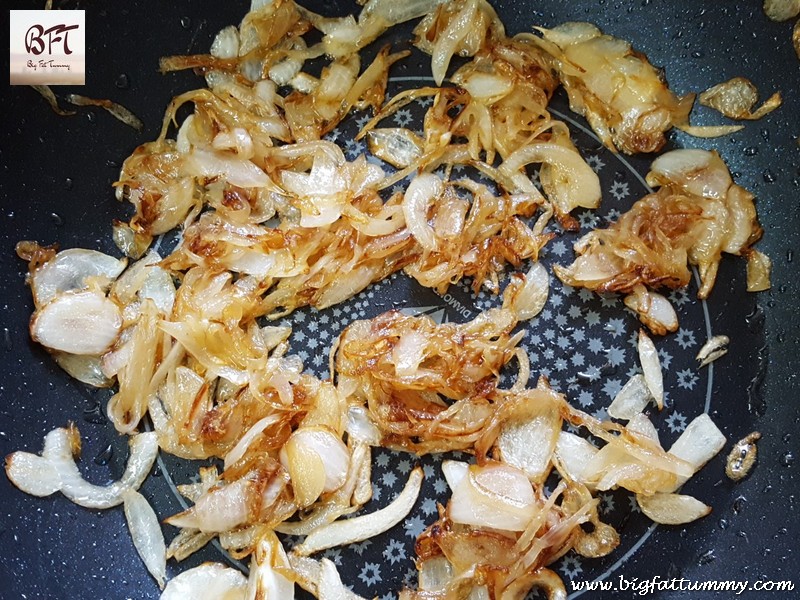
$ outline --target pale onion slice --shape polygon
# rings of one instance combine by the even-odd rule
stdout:
[[[321,570],[321,565],[319,561],[306,556],[300,556],[293,549],[288,555],[288,559],[294,575],[296,583],[305,590],[316,596],[318,592],[318,587]]]
[[[433,78],[439,87],[444,80],[450,61],[462,40],[468,36],[478,16],[478,3],[473,0],[464,3],[462,9],[452,17],[447,26],[438,36],[432,51],[431,67]]]
[[[92,279],[106,288],[121,274],[127,264],[127,259],[118,259],[100,252],[92,250],[76,248],[65,250],[56,254],[53,258],[33,272],[30,282],[36,306],[41,307],[62,293],[86,289]]]
[[[374,18],[379,18],[388,24],[393,25],[397,24],[429,14],[435,11],[437,6],[446,2],[446,0],[405,0],[401,3],[396,0],[368,0],[364,5],[359,17],[359,22],[363,23],[367,17]]]
[[[468,474],[469,464],[464,462],[451,460],[446,460],[442,462],[442,470],[446,481],[452,492],[457,487],[458,487]]]
[[[419,494],[424,476],[421,467],[417,466],[413,469],[403,490],[391,503],[382,509],[365,515],[335,522],[321,527],[311,532],[305,540],[294,549],[299,555],[308,555],[319,551],[338,546],[362,541],[389,530],[406,517],[413,507]]]
[[[407,377],[415,375],[424,357],[427,340],[425,336],[420,332],[412,329],[401,334],[398,341],[392,350],[392,360],[394,364],[397,377]]]
[[[702,347],[696,356],[696,360],[700,362],[699,367],[703,367],[713,362],[727,353],[730,340],[728,336],[722,335],[717,335],[709,339]]]
[[[99,356],[83,355],[79,355],[62,352],[52,352],[53,358],[58,365],[72,377],[88,385],[99,388],[105,388],[113,386],[113,380],[107,377],[104,373],[102,367],[102,361]]]
[[[638,339],[638,353],[644,376],[645,383],[656,403],[659,410],[663,409],[664,392],[662,371],[659,356],[654,344],[644,331],[640,329]]]
[[[381,271],[382,265],[375,263],[371,265],[362,265],[351,270],[345,273],[340,273],[336,280],[328,287],[320,291],[316,306],[318,310],[324,309],[344,301],[352,297],[373,282]]]
[[[528,320],[539,314],[546,304],[549,293],[549,275],[546,268],[539,262],[534,262],[526,275],[516,274],[512,275],[512,279],[503,293],[503,308],[511,310],[516,315],[518,320]]]
[[[499,167],[499,171],[511,179],[517,187],[516,191],[530,193],[536,196],[538,192],[534,185],[522,169],[526,165],[533,163],[543,163],[552,169],[552,189],[547,190],[549,199],[560,214],[565,215],[577,207],[598,208],[601,198],[601,188],[598,176],[575,149],[550,142],[535,142],[514,151]]]
[[[10,481],[23,492],[40,497],[51,495],[61,489],[61,478],[57,470],[49,460],[38,455],[22,451],[18,451],[6,456],[5,467],[6,473]]]
[[[770,289],[771,285],[770,279],[771,275],[772,263],[768,256],[756,250],[751,250],[748,255],[747,270],[747,291],[752,292],[764,291]]]
[[[232,151],[241,158],[250,160],[253,156],[254,150],[253,140],[246,129],[239,127],[234,127],[233,129],[220,131],[212,141],[212,146],[215,150],[226,151],[224,150]]]
[[[642,412],[647,404],[653,397],[643,375],[641,374],[633,375],[617,394],[607,409],[608,415],[617,419],[630,420]]]
[[[33,314],[30,327],[31,335],[34,340],[51,349],[79,355],[100,355],[111,347],[116,339],[122,326],[122,317],[118,305],[99,292],[87,291],[85,292],[70,292],[59,295]]]
[[[300,58],[290,55],[276,63],[269,69],[268,76],[277,86],[283,86],[292,84],[296,80],[299,84],[307,80],[301,75],[305,75],[301,71],[304,61]],[[305,46],[305,44],[302,38],[295,38],[295,44]],[[308,93],[314,90],[309,90],[304,93]]]
[[[59,428],[47,433],[43,454],[58,472],[62,482],[60,491],[71,501],[86,508],[105,509],[122,504],[124,492],[131,489],[135,490],[139,488],[149,473],[158,453],[157,435],[154,431],[132,435],[129,440],[130,454],[124,473],[119,480],[107,486],[97,486],[84,480],[74,460],[73,451],[75,441],[72,437],[79,435],[76,431]]]
[[[176,527],[197,529],[205,533],[219,533],[233,529],[247,522],[251,514],[249,503],[252,499],[254,482],[244,479],[238,479],[222,487],[210,490],[198,498],[194,506],[187,510],[166,519],[167,523]]]
[[[626,431],[630,432],[654,442],[659,448],[661,445],[657,429],[650,419],[644,413],[639,413],[630,419],[629,423],[625,427]]]
[[[176,295],[176,289],[171,275],[164,269],[156,265],[146,268],[147,274],[139,292],[139,296],[141,300],[150,299],[154,302],[160,313],[168,317],[171,315]]]
[[[454,574],[453,566],[445,556],[433,556],[422,560],[418,560],[418,586],[420,591],[426,591],[431,592],[444,591],[453,578]]]
[[[248,160],[240,158],[234,155],[204,150],[195,148],[186,158],[186,169],[189,174],[210,179],[222,176],[230,184],[244,188],[256,188],[268,186],[271,182],[268,175],[256,165]]]
[[[301,556],[293,551],[287,555],[289,563],[291,567],[293,576],[298,585],[315,596],[319,597],[319,587],[322,574],[322,562],[306,556]],[[346,600],[365,600],[364,598],[354,593],[345,587],[344,590]]]
[[[304,507],[311,505],[322,493],[336,490],[345,482],[350,463],[350,453],[340,438],[326,428],[318,426],[302,427],[293,432],[280,451],[280,460],[289,473],[295,495],[295,499],[299,506]]]
[[[408,186],[402,204],[403,211],[408,229],[416,240],[425,250],[434,251],[437,247],[437,240],[433,229],[428,222],[428,211],[436,199],[443,194],[444,185],[441,179],[434,174],[424,173],[417,176]]]
[[[213,41],[210,50],[210,54],[216,58],[225,59],[234,59],[238,56],[239,50],[239,33],[236,26],[231,25],[224,28],[218,32]]]
[[[657,493],[649,496],[640,494],[635,495],[637,502],[643,513],[656,523],[670,525],[679,525],[689,523],[705,516],[711,512],[711,507],[706,505],[692,496],[670,493]]]
[[[715,153],[697,149],[679,149],[665,153],[654,160],[647,176],[647,183],[653,187],[671,184],[677,185],[687,193],[698,196],[724,200],[729,189],[734,184],[727,168],[718,168],[720,159]]]
[[[318,586],[318,600],[348,600],[350,596],[349,592],[342,582],[341,578],[335,564],[330,560],[326,558],[322,558],[320,562],[321,566],[320,575]]]
[[[583,437],[563,430],[559,436],[554,453],[556,467],[563,476],[586,485],[590,479],[583,475],[585,467],[598,451],[596,447]]]
[[[425,143],[416,134],[405,128],[380,128],[371,130],[366,134],[370,153],[397,168],[405,168],[419,160],[423,153]]]
[[[448,464],[445,476],[452,490],[451,500],[448,504],[448,515],[453,522],[480,527],[486,527],[508,531],[524,531],[536,512],[535,499],[532,486],[526,475],[522,470],[500,463],[494,463],[482,466],[470,465],[461,462],[461,466]]]
[[[224,470],[228,469],[244,456],[248,449],[263,431],[272,425],[281,421],[283,419],[278,415],[270,415],[259,420],[241,437],[237,443],[226,455],[224,459]]]
[[[712,458],[721,451],[726,442],[726,438],[707,414],[703,413],[692,421],[671,447],[668,453],[689,463],[696,472]],[[680,477],[676,488],[688,479]]]
[[[250,572],[247,589],[246,600],[294,600],[294,583],[281,574],[279,570],[287,571],[291,568],[287,557],[280,542],[275,534],[270,532],[259,540],[253,553],[250,565]]]
[[[679,324],[677,314],[668,299],[662,295],[649,290],[643,285],[639,284],[634,287],[634,291],[623,299],[625,306],[634,311],[645,326],[656,335],[665,335],[669,332],[677,331]]]
[[[379,445],[382,437],[379,429],[370,416],[368,411],[364,407],[358,406],[352,406],[348,408],[346,429],[348,436],[360,442],[374,446]]]
[[[169,581],[161,595],[159,600],[245,600],[246,596],[247,580],[243,574],[237,570],[218,563],[205,563],[199,566],[185,571]]]
[[[145,281],[148,277],[150,268],[158,264],[163,258],[156,252],[151,249],[141,258],[129,266],[121,276],[116,279],[111,288],[110,296],[116,299],[121,305],[128,305],[135,301]]]
[[[150,504],[141,494],[129,488],[123,494],[123,501],[124,513],[134,546],[149,572],[156,580],[160,588],[164,588],[166,577],[166,547],[159,520]]]
[[[492,73],[487,73],[475,70],[468,73],[466,77],[460,76],[456,79],[454,75],[454,83],[467,90],[472,98],[476,99],[486,104],[493,104],[512,91],[515,83],[507,77]]]
[[[542,483],[550,471],[551,458],[559,436],[562,422],[559,405],[541,400],[531,414],[523,419],[516,419],[508,421],[503,425],[495,443],[500,452],[502,462],[523,472],[531,482]]]

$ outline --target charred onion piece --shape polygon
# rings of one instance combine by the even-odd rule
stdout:
[[[728,336],[722,335],[717,335],[709,339],[701,348],[696,357],[700,367],[705,366],[716,360],[727,353],[730,340]]]
[[[726,463],[725,472],[729,479],[736,481],[744,479],[750,472],[755,464],[757,456],[757,443],[761,436],[760,432],[752,432],[737,442],[731,450],[727,458]]]

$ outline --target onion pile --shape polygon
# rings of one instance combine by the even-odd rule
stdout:
[[[567,267],[555,265],[555,273],[566,284],[602,292],[617,292],[633,295],[625,302],[655,334],[662,334],[677,329],[677,317],[665,298],[647,290],[644,286],[678,288],[687,286],[691,275],[688,265],[697,265],[701,282],[698,297],[705,300],[713,288],[722,253],[746,256],[748,260],[748,291],[769,289],[770,260],[751,246],[762,236],[752,194],[734,183],[726,166],[716,153],[699,150],[673,150],[654,160],[647,178],[648,184],[660,189],[638,201],[609,228],[590,232],[575,243],[576,260]]]
[[[675,491],[724,446],[725,438],[706,414],[696,418],[668,452],[644,410],[649,401],[663,407],[664,385],[656,346],[643,330],[638,337],[642,375],[633,376],[607,409],[627,425],[596,419],[574,408],[542,378],[530,389],[530,361],[518,344],[524,334],[519,325],[545,309],[550,287],[549,273],[536,259],[554,234],[544,230],[552,216],[568,231],[579,228],[571,210],[600,206],[600,180],[575,148],[566,124],[551,118],[547,105],[559,83],[608,147],[629,152],[658,151],[670,126],[687,126],[692,98],[673,95],[644,56],[588,24],[573,23],[511,38],[486,0],[368,0],[358,17],[325,18],[289,0],[255,1],[241,23],[218,32],[209,54],[164,58],[162,70],[194,68],[203,72],[208,88],[186,92],[170,102],[159,138],[138,147],[123,165],[115,191],[136,211],[129,223],[114,222],[112,238],[127,258],[20,241],[16,253],[28,262],[34,305],[30,333],[70,375],[93,387],[117,386],[106,412],[117,431],[131,436],[131,457],[122,479],[104,488],[84,481],[76,465],[81,439],[73,426],[48,433],[42,453],[17,452],[6,457],[6,475],[20,490],[40,497],[59,492],[84,507],[107,508],[123,504],[135,548],[163,591],[162,598],[293,598],[295,583],[320,598],[353,599],[332,562],[308,555],[378,535],[405,519],[418,499],[424,473],[416,467],[402,492],[386,508],[355,516],[371,499],[371,447],[379,445],[419,454],[457,450],[472,453],[476,464],[446,461],[442,467],[453,497],[416,542],[419,590],[405,589],[400,598],[523,597],[534,588],[560,599],[567,591],[549,565],[570,550],[587,557],[607,556],[620,542],[617,532],[599,519],[597,492],[623,487],[634,494],[643,512],[661,524],[683,524],[706,515],[709,507]],[[656,158],[647,182],[661,189],[640,200],[610,228],[592,232],[577,243],[575,263],[554,270],[567,285],[628,294],[624,302],[658,336],[678,329],[678,314],[654,288],[687,286],[691,265],[699,266],[702,299],[711,291],[722,252],[748,256],[748,290],[769,288],[769,259],[751,247],[761,235],[751,194],[735,184],[716,153],[681,149]],[[300,307],[330,308],[401,269],[422,285],[444,294],[450,285],[472,277],[474,292],[503,293],[502,307],[481,313],[468,323],[442,323],[393,311],[349,325],[332,347],[329,381],[310,376],[288,346],[291,329],[268,324]],[[195,483],[178,486],[192,506],[165,521],[181,530],[166,547],[156,515],[138,490],[160,450],[188,459],[213,459]],[[413,44],[430,56],[435,87],[404,90],[384,104],[389,68],[409,54],[383,47],[366,66],[358,52],[391,26],[420,17]],[[234,558],[250,557],[250,578],[216,563],[201,565],[166,582],[166,559],[183,560],[215,538]],[[338,145],[322,138],[355,109],[374,112],[361,131],[375,159],[347,158]],[[430,98],[421,133],[380,123],[420,97]],[[149,248],[156,237],[178,228],[183,235],[165,258]],[[454,167],[470,167],[495,183],[492,187],[452,175]],[[501,388],[500,373],[514,358],[518,366],[517,382]],[[276,533],[308,536],[287,554]],[[718,343],[697,357],[705,363],[724,353]],[[469,58],[443,84],[454,55]],[[316,77],[303,69],[322,57],[328,60]],[[735,116],[752,119],[765,112],[747,106]],[[190,103],[193,112],[178,125],[177,110]],[[529,175],[528,165],[539,165],[540,190]],[[564,429],[567,425],[593,435],[598,444]],[[552,475],[560,481],[550,493],[543,484]],[[154,431],[139,434],[147,415]],[[524,273],[505,274],[529,261]],[[754,446],[742,470],[756,460]]]

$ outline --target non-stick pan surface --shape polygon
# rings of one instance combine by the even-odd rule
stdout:
[[[686,422],[707,408],[731,443],[754,430],[762,432],[757,465],[749,478],[735,485],[723,475],[724,455],[716,458],[685,488],[713,507],[711,516],[685,527],[653,527],[633,510],[625,493],[603,497],[603,515],[620,528],[624,543],[610,558],[594,561],[568,558],[554,566],[568,583],[604,577],[606,581],[685,578],[692,581],[794,581],[795,590],[769,596],[794,599],[800,592],[796,506],[799,432],[797,278],[800,244],[800,149],[800,65],[791,46],[791,25],[768,22],[757,2],[590,1],[493,3],[510,33],[572,20],[591,20],[607,32],[629,40],[665,70],[673,91],[699,91],[737,75],[751,78],[764,96],[781,89],[785,104],[776,112],[731,136],[706,141],[672,133],[670,146],[718,149],[741,185],[755,193],[765,234],[759,248],[773,258],[773,289],[755,296],[745,293],[744,261],[724,258],[716,287],[706,305],[695,300],[696,287],[674,295],[684,330],[657,341],[667,370],[668,408],[654,418],[665,440],[674,440]],[[98,109],[81,110],[75,117],[58,117],[30,87],[4,87],[0,153],[0,267],[3,287],[0,350],[0,455],[20,449],[39,451],[44,433],[73,419],[84,437],[82,468],[88,479],[101,484],[117,478],[125,467],[126,445],[103,415],[109,392],[92,390],[70,379],[27,334],[32,304],[24,279],[25,264],[13,255],[15,242],[26,239],[117,254],[110,237],[111,219],[128,217],[128,207],[115,201],[111,187],[123,159],[138,145],[157,136],[164,108],[173,95],[203,84],[193,73],[161,75],[156,70],[160,55],[206,52],[215,31],[242,18],[247,2],[66,2],[63,7],[87,10],[87,81],[77,92],[121,102],[145,121],[145,130],[139,134]],[[81,509],[59,496],[39,499],[24,495],[0,475],[0,598],[158,598],[159,591],[136,556],[120,509],[101,511]],[[560,289],[559,283],[544,314],[530,324],[525,344],[532,356],[532,371],[545,373],[578,404],[591,413],[601,411],[637,360],[628,339],[638,326],[616,297],[601,299]],[[493,302],[457,287],[442,298],[397,276],[333,310],[296,312],[293,351],[303,353],[308,368],[325,376],[324,349],[345,323],[395,307],[460,322]],[[407,523],[370,543],[328,554],[339,563],[344,580],[362,595],[392,598],[412,571],[413,536],[434,517],[434,500],[447,498],[435,461],[425,459],[428,475],[423,498]],[[568,119],[579,146],[601,176],[605,203],[597,215],[580,214],[583,230],[603,224],[646,192],[640,179],[653,157],[616,158],[580,127],[587,127],[558,97],[552,107]],[[196,469],[166,457],[142,488],[162,518],[182,509],[171,484],[187,481]],[[375,507],[387,502],[401,484],[415,457],[379,452],[374,456]],[[709,332],[731,336],[730,352],[710,369],[697,370],[693,357]],[[542,259],[548,264],[570,261],[572,236],[560,236]],[[392,73],[399,78],[426,76],[430,68],[424,59],[412,58]],[[206,560],[227,560],[211,545],[181,566],[169,565],[172,574]],[[341,14],[358,9],[349,2],[315,2],[308,6],[322,13]],[[653,598],[720,598],[715,594],[662,591]],[[695,110],[695,120],[702,125],[725,122],[711,111]],[[637,591],[587,594],[587,598],[631,598]],[[390,37],[401,45],[411,36],[407,26]],[[342,143],[356,125],[342,128]],[[15,1],[14,8],[35,8]],[[742,596],[762,598],[756,591]]]

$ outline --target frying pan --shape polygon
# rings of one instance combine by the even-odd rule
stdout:
[[[607,581],[684,578],[691,580],[793,580],[800,587],[795,503],[800,487],[798,455],[798,298],[800,153],[798,149],[800,66],[791,45],[791,25],[768,22],[757,1],[682,3],[650,0],[523,2],[506,0],[493,3],[510,33],[571,20],[590,20],[612,35],[627,39],[664,70],[676,93],[702,90],[734,76],[750,77],[764,96],[781,89],[785,105],[735,135],[704,141],[673,132],[669,146],[718,149],[739,183],[756,195],[765,237],[758,247],[773,259],[772,290],[755,295],[745,294],[744,261],[725,257],[712,297],[704,304],[695,300],[695,287],[676,297],[684,333],[656,341],[671,363],[667,369],[668,410],[654,417],[667,442],[707,405],[730,445],[753,430],[762,432],[757,465],[749,477],[736,485],[723,475],[724,456],[717,456],[685,488],[713,507],[712,515],[685,527],[650,527],[621,493],[603,499],[603,514],[621,530],[623,545],[607,559],[555,565],[567,583],[601,577]],[[166,105],[173,95],[203,84],[193,73],[158,74],[160,55],[206,52],[216,30],[239,21],[247,9],[246,2],[132,1],[123,3],[65,2],[62,7],[87,10],[87,86],[68,91],[119,101],[145,121],[141,134],[121,124],[100,109],[82,109],[76,117],[58,117],[30,87],[4,87],[0,188],[0,266],[4,288],[0,348],[0,454],[20,449],[39,451],[44,433],[71,420],[78,422],[84,440],[82,470],[91,481],[102,484],[117,478],[125,467],[126,445],[103,415],[109,392],[92,390],[70,379],[27,334],[32,304],[24,278],[25,264],[13,255],[15,242],[25,239],[117,253],[110,239],[110,221],[128,216],[128,207],[115,202],[111,187],[123,159],[139,144],[156,137]],[[57,495],[43,500],[25,496],[0,476],[1,598],[158,598],[159,591],[134,552],[121,510],[83,510]],[[546,371],[573,400],[583,397],[590,411],[602,410],[614,388],[637,359],[626,337],[637,325],[616,299],[555,292],[561,302],[529,326],[527,349],[538,356],[532,371]],[[429,477],[412,521],[367,545],[333,554],[347,583],[366,596],[390,597],[410,577],[413,532],[432,519],[432,499],[446,499],[433,459],[424,459]],[[316,350],[307,341],[326,328],[334,335],[344,322],[395,307],[460,321],[493,301],[456,289],[442,298],[397,276],[335,312],[305,312],[295,331],[310,333],[303,342],[294,337],[294,351],[305,350],[312,367]],[[596,218],[585,214],[582,225],[603,224],[609,210],[623,209],[646,192],[636,174],[645,174],[652,156],[616,158],[582,130],[586,122],[569,112],[561,95],[552,106],[570,122],[581,151],[592,157],[604,187],[604,207]],[[162,518],[182,509],[170,485],[188,480],[197,467],[165,458],[142,488]],[[413,458],[379,451],[375,457],[375,507],[385,503],[400,485]],[[693,357],[709,332],[731,336],[730,352],[708,369],[697,371]],[[392,73],[399,78],[428,75],[428,61],[415,55]],[[227,560],[211,545],[179,567],[169,564],[171,575],[207,560]],[[358,8],[349,2],[325,1],[306,4],[324,14],[345,14]],[[549,263],[570,261],[570,236],[561,236],[564,252],[552,246],[543,259]],[[692,116],[697,124],[719,124],[725,119],[699,107]],[[653,598],[720,597],[714,594],[661,591]],[[636,597],[631,591],[590,594],[593,598]],[[410,38],[409,25],[391,35],[399,43]],[[594,378],[573,377],[592,364],[598,367]],[[593,335],[600,340],[596,357],[587,349]],[[584,355],[584,366],[570,363],[577,353]],[[773,594],[775,598],[796,597],[797,591]],[[12,2],[14,8],[39,8],[29,3]]]

